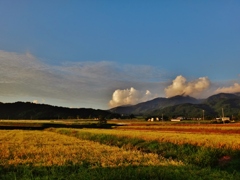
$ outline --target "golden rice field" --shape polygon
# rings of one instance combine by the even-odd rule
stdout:
[[[240,179],[239,161],[240,153],[240,133],[223,133],[225,130],[238,131],[240,126],[230,126],[186,125],[176,125],[162,124],[165,128],[161,127],[161,124],[155,125],[148,123],[142,124],[135,124],[131,126],[114,127],[113,129],[102,129],[50,128],[43,130],[0,130],[0,179],[85,179],[117,179],[178,179],[182,180],[189,179],[227,179],[231,180]],[[206,131],[215,128],[216,131],[207,134]],[[188,132],[189,128],[195,132]]]
[[[120,148],[101,144],[94,142],[83,140],[49,131],[35,131],[27,130],[29,131],[17,130],[0,130],[0,166],[6,167],[11,165],[16,166],[22,165],[41,166],[52,166],[57,165],[57,166],[78,164],[79,165],[86,163],[90,165],[92,168],[97,167],[115,167],[133,165],[140,166],[138,165],[143,165],[147,166],[152,165],[156,166],[161,165],[183,165],[179,162],[165,159],[153,153],[144,153],[139,151],[127,150]],[[107,133],[109,131],[102,131],[103,133]],[[90,130],[97,133],[97,130]]]
[[[198,122],[200,123],[188,124],[180,124],[175,123],[175,124],[169,122],[167,123],[165,122],[151,123],[147,122],[149,123],[127,123],[123,125],[125,126],[117,126],[118,129],[138,130],[160,131],[166,131],[183,132],[202,133],[207,133],[207,134],[211,133],[215,133],[222,134],[222,133],[227,134],[240,134],[240,123],[219,124],[205,124]]]
[[[159,122],[158,124],[154,123],[153,124],[149,123],[145,124],[144,123],[140,124],[135,123],[131,124],[127,124],[124,126],[118,126],[118,129],[127,129],[136,128],[134,129],[146,128],[146,130],[163,129],[168,129],[166,128],[173,129],[186,129],[203,130],[240,130],[240,124],[237,123],[233,124],[171,124],[163,123]]]
[[[170,142],[176,144],[186,144],[186,143],[198,146],[201,146],[217,148],[221,148],[223,147],[233,149],[240,150],[240,134],[216,134],[198,133],[194,132],[194,133],[185,132],[177,133],[173,131],[160,131],[138,130],[133,130],[129,129],[125,128],[127,129],[100,129],[102,130],[96,129],[83,129],[78,131],[100,134],[110,134],[118,136],[122,136],[134,138],[138,138],[146,140],[156,140],[160,142]]]

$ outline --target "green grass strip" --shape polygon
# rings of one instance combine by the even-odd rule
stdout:
[[[75,180],[112,180],[110,179],[119,180],[125,179],[138,180],[147,180],[151,179],[166,180],[171,180],[175,179],[182,180],[209,180],[216,179],[233,180],[240,179],[240,175],[237,173],[229,173],[222,171],[217,170],[213,170],[209,168],[200,168],[192,166],[132,166],[112,168],[91,168],[80,165],[53,166],[47,167],[42,166],[38,167],[30,166],[25,166],[21,166],[4,167],[0,167],[0,180],[12,180],[16,179],[21,180],[47,180],[51,179],[62,180],[68,179]]]

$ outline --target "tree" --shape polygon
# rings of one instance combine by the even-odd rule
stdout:
[[[100,125],[107,124],[107,122],[106,118],[101,115],[100,115],[98,119],[99,121],[99,123]]]
[[[129,117],[131,119],[132,119],[136,117],[132,114],[130,114]]]

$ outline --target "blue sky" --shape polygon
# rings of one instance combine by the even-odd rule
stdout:
[[[154,1],[96,1],[92,0],[88,1],[13,1],[2,0],[0,4],[0,91],[0,102],[29,101],[71,107],[87,107],[103,109],[119,105],[136,103],[158,97],[168,97],[179,94],[191,95],[198,98],[202,98],[218,92],[240,92],[240,1],[234,1]]]

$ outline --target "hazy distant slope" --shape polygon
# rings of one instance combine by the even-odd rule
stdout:
[[[163,114],[169,117],[175,117],[179,116],[199,118],[203,116],[203,111],[204,109],[204,114],[206,118],[213,118],[222,116],[222,110],[224,110],[224,116],[235,117],[240,117],[240,98],[239,93],[235,94],[220,93],[209,97],[206,99],[198,100],[194,98],[187,96],[176,96],[169,98],[157,98],[150,101],[145,102],[130,106],[124,106],[116,107],[109,110],[112,112],[123,114],[142,114],[152,116],[150,115],[156,116],[160,116]]]
[[[238,117],[240,118],[240,97],[233,94],[221,93],[208,97],[207,99],[203,100],[201,104],[194,104],[188,103],[171,106],[156,110],[148,113],[149,115],[160,116],[163,114],[166,116],[171,117],[169,118],[174,117],[183,116],[189,118],[202,118],[203,116],[203,109],[204,111],[204,115],[206,119],[210,119],[223,116],[222,111],[224,114],[224,116],[231,117],[235,118]]]
[[[196,99],[189,96],[182,96],[178,95],[180,96],[176,96],[169,98],[157,98],[146,102],[140,103],[136,105],[128,106],[121,106],[110,109],[111,113],[112,112],[123,114],[143,114],[148,113],[155,110],[164,108],[169,106],[178,105],[176,104],[190,103],[194,104],[199,103],[199,100]]]
[[[240,100],[240,97],[238,95],[226,93],[218,93],[220,94],[213,95],[207,98],[203,103],[207,104],[211,106],[216,107],[220,105],[226,101],[236,100]]]
[[[182,104],[166,107],[162,109],[156,110],[148,114],[151,116],[160,116],[160,118],[162,114],[170,118],[175,118],[181,116],[187,118],[203,118],[203,109],[204,111],[204,115],[205,119],[207,119],[218,116],[214,109],[205,104],[197,104],[186,103]]]
[[[240,114],[240,98],[238,95],[225,93],[222,93],[218,94],[211,96],[204,101],[205,104],[207,104],[214,109],[217,114],[218,112],[218,116],[222,116],[222,111],[224,112],[224,116],[230,116],[228,117],[235,116],[239,116]]]

